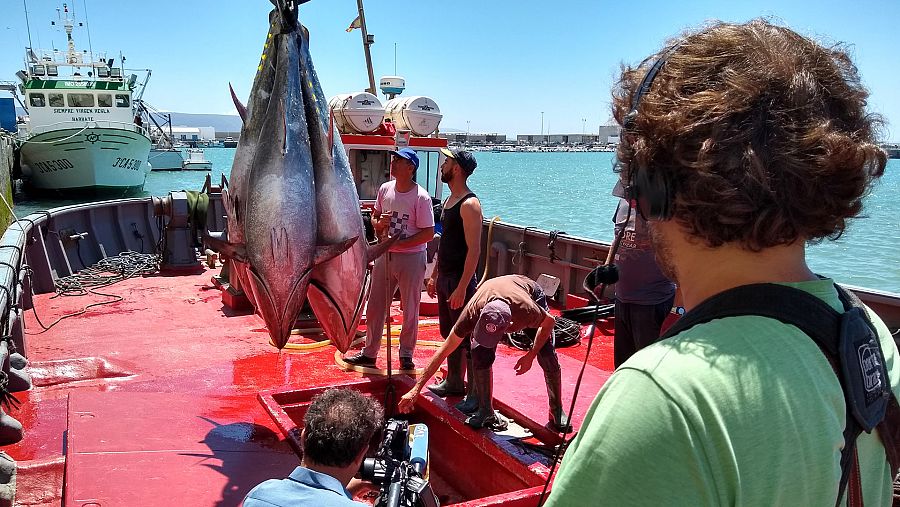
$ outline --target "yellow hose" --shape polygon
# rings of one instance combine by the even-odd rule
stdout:
[[[387,375],[387,369],[381,368],[353,365],[344,361],[343,356],[338,350],[335,350],[334,357],[335,363],[346,371],[356,371],[364,374],[381,375]],[[403,373],[415,375],[423,374],[424,368],[417,368],[413,370],[405,370],[392,368],[390,373],[395,374]],[[444,342],[432,341],[417,341],[417,345],[439,348]],[[360,338],[352,342],[350,346],[351,347],[364,343],[364,339]],[[390,339],[390,345],[399,345],[399,340],[395,339]]]
[[[484,283],[488,276],[490,258],[490,251],[492,239],[493,226],[495,222],[501,218],[498,216],[494,216],[489,223],[486,245],[485,246],[485,267],[482,278],[478,283],[479,286]]]

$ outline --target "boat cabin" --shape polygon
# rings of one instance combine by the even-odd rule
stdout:
[[[360,199],[364,203],[373,202],[381,185],[390,180],[391,151],[400,148],[408,147],[416,150],[420,162],[416,177],[417,183],[427,190],[434,201],[440,202],[444,185],[440,180],[440,166],[445,158],[439,149],[448,147],[446,139],[427,137],[415,137],[401,131],[394,135],[350,134],[342,134],[342,140],[349,159],[351,169]]]
[[[26,135],[31,136],[45,131],[66,128],[83,128],[87,122],[102,127],[126,128],[132,130],[142,128],[140,117],[135,117],[132,93],[135,88],[137,77],[134,73],[126,76],[121,55],[116,66],[116,58],[108,58],[104,52],[77,51],[72,34],[75,25],[66,7],[64,26],[67,35],[67,49],[39,50],[26,48],[25,69],[16,73],[21,81],[20,90],[25,97],[28,114],[26,125]]]

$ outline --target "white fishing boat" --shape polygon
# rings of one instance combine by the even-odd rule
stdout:
[[[151,142],[135,111],[133,93],[136,88],[137,74],[126,76],[120,56],[118,66],[104,54],[77,50],[72,34],[75,23],[64,4],[61,22],[67,35],[66,51],[26,49],[25,70],[16,73],[21,80],[20,90],[25,95],[28,115],[24,128],[19,130],[23,178],[32,190],[63,192],[122,193],[141,190],[151,169],[148,158]]]
[[[191,148],[187,150],[187,157],[182,162],[182,170],[203,170],[208,171],[212,169],[212,163],[205,158],[204,150],[197,148]]]
[[[167,148],[156,144],[150,151],[149,156],[149,162],[153,171],[164,171],[181,170],[185,161],[182,151],[176,148],[172,147]]]

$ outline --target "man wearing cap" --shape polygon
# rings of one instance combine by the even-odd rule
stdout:
[[[535,357],[543,370],[549,398],[549,427],[557,431],[572,431],[562,407],[560,366],[551,337],[555,319],[548,311],[545,295],[536,282],[522,275],[506,275],[487,280],[478,289],[463,311],[443,345],[435,353],[414,386],[399,402],[399,411],[406,413],[412,410],[414,401],[427,381],[436,371],[443,360],[461,344],[463,337],[471,334],[471,353],[473,361],[478,407],[474,414],[467,418],[466,423],[476,428],[487,426],[496,429],[503,429],[503,423],[494,413],[492,402],[492,369],[497,345],[505,333],[519,331],[526,328],[538,328],[532,349],[519,359],[514,367],[517,374],[523,374],[531,368]]]
[[[366,312],[367,326],[365,347],[360,353],[343,358],[348,364],[374,367],[380,346],[385,320],[388,315],[392,296],[399,286],[402,300],[404,304],[402,329],[399,337],[400,345],[400,368],[406,370],[416,369],[412,358],[417,338],[419,305],[426,264],[426,243],[432,239],[434,234],[434,220],[431,198],[427,191],[415,182],[415,175],[419,162],[416,152],[411,147],[392,152],[390,171],[393,179],[383,184],[378,191],[373,212],[373,226],[379,238],[400,237],[389,250],[388,254],[376,260],[372,278],[372,284]]]
[[[433,297],[437,297],[441,336],[447,339],[465,304],[470,300],[476,289],[475,271],[479,260],[481,233],[483,217],[480,201],[467,185],[467,180],[478,165],[474,157],[469,151],[457,149],[452,150],[442,149],[445,159],[441,167],[441,180],[449,185],[450,195],[443,204],[441,219],[442,231],[438,252],[437,265],[427,283],[427,292]],[[463,412],[474,412],[478,406],[470,349],[469,337],[465,336],[461,347],[456,348],[447,358],[447,375],[441,383],[429,386],[430,390],[441,397],[466,394],[466,398],[456,406]],[[468,386],[463,381],[463,375],[468,372]]]

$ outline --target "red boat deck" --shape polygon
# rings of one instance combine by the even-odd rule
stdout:
[[[121,296],[124,300],[87,309],[83,314],[65,319],[43,333],[33,311],[26,314],[27,349],[34,389],[16,395],[23,405],[10,413],[25,426],[25,439],[4,449],[19,463],[17,505],[61,505],[65,489],[65,505],[237,505],[250,488],[266,478],[284,477],[299,462],[287,442],[256,396],[262,390],[285,390],[358,381],[362,375],[342,370],[334,361],[334,348],[329,346],[302,352],[277,352],[270,344],[261,319],[251,314],[237,314],[222,306],[221,293],[209,282],[215,270],[194,275],[142,277],[121,282],[99,292]],[[495,398],[501,410],[538,429],[547,421],[546,392],[539,367],[518,378],[511,367],[522,351],[500,346],[495,369]],[[595,340],[573,419],[577,429],[594,395],[612,371],[611,328],[601,328]],[[46,294],[34,297],[38,316],[45,326],[64,315],[80,312],[89,304],[113,299],[105,296],[56,297]],[[585,343],[560,350],[564,395],[567,408],[585,351]],[[422,326],[419,340],[440,340],[437,326]],[[418,346],[414,360],[421,368],[434,348]],[[459,412],[449,408],[449,417],[464,418]]]

